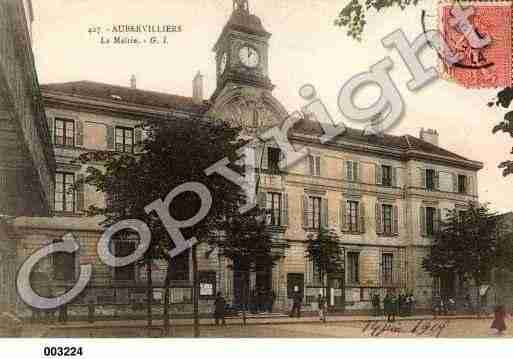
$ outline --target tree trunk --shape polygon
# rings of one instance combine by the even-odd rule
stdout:
[[[481,299],[481,295],[480,290],[481,282],[479,279],[475,279],[475,283],[477,288],[477,316],[480,317],[481,315],[482,306]]]
[[[329,286],[328,278],[328,274],[324,275],[324,288],[326,288],[322,291],[325,291],[324,296],[324,303],[325,308],[323,308],[324,312],[323,318],[323,322],[326,323],[327,319],[329,303],[328,305],[328,299],[329,291],[328,284]]]
[[[192,248],[192,257],[193,279],[193,307],[194,315],[194,337],[200,337],[200,333],[199,310],[199,283],[198,272],[197,251],[197,247],[195,244]]]
[[[242,276],[242,307],[243,325],[245,326],[247,322],[246,312],[247,298],[247,293],[246,295],[247,290],[246,287],[247,273],[244,269],[243,271]]]
[[[146,267],[147,277],[147,322],[148,336],[151,336],[152,318],[153,291],[152,278],[152,258],[150,254],[147,259]]]
[[[164,288],[164,306],[163,310],[164,322],[164,334],[167,338],[169,336],[170,328],[170,317],[169,312],[170,292],[169,294],[170,286],[170,277],[171,261],[172,260],[168,259],[167,267],[167,271]]]

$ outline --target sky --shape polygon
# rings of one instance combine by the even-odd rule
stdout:
[[[333,25],[336,16],[349,0],[249,0],[251,12],[259,16],[267,30],[272,33],[269,52],[270,78],[276,86],[273,94],[291,113],[305,104],[298,94],[298,88],[307,83],[313,84],[335,120],[343,120],[336,103],[339,91],[347,80],[388,56],[395,62],[391,74],[403,98],[405,105],[404,117],[392,133],[418,136],[421,127],[437,129],[440,135],[440,146],[474,160],[483,162],[484,168],[479,173],[479,196],[481,202],[489,202],[492,209],[500,212],[513,211],[513,176],[503,178],[497,164],[508,158],[513,142],[509,136],[502,134],[492,135],[491,128],[502,119],[503,111],[485,105],[497,92],[493,90],[469,90],[444,80],[439,79],[413,93],[405,85],[411,76],[397,52],[382,47],[381,39],[396,29],[402,29],[410,40],[422,33],[420,19],[423,8],[429,14],[435,14],[434,2],[423,0],[418,6],[401,11],[391,9],[369,19],[362,43],[346,37],[345,30]],[[192,79],[199,70],[205,77],[205,94],[209,97],[216,87],[215,57],[212,49],[232,10],[232,0],[33,0],[35,19],[33,25],[33,44],[40,84],[48,83],[87,80],[127,86],[131,75],[136,74],[138,88],[188,96],[192,96]],[[87,32],[92,27],[111,27],[117,24],[173,24],[182,26],[183,32],[169,34],[167,45],[108,45],[100,43],[98,35]],[[371,104],[379,95],[377,88],[369,88],[356,97],[356,103],[362,106]],[[436,55],[428,48],[421,57],[426,65],[436,64]],[[428,22],[428,29],[437,26]]]

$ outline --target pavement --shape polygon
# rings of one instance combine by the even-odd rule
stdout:
[[[25,323],[22,336],[29,337],[64,336],[82,336],[82,332],[88,334],[85,336],[106,336],[99,333],[113,333],[118,333],[122,336],[130,330],[147,330],[147,320],[141,319],[139,320],[99,320],[91,323],[86,321],[69,321],[65,323]],[[293,318],[277,313],[269,315],[248,316],[245,326],[262,327],[277,326],[281,327],[293,325],[323,326],[338,325],[345,325],[362,327],[371,322],[384,323],[386,318],[382,316],[348,315],[332,315],[328,316],[325,323],[321,322],[317,315],[306,315],[299,318]],[[492,316],[460,315],[443,316],[423,315],[415,315],[404,317],[397,317],[396,323],[407,325],[414,325],[407,322],[432,321],[465,321],[472,320],[490,323]],[[192,318],[184,319],[171,319],[170,324],[174,330],[190,331],[194,324]],[[233,328],[237,330],[242,327],[243,321],[241,316],[226,318],[226,328]],[[216,330],[215,321],[211,318],[200,318],[201,329]],[[152,324],[156,337],[162,331],[163,319],[153,319]]]

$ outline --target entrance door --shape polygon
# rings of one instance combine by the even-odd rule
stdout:
[[[250,276],[249,271],[242,269],[241,264],[239,260],[233,260],[233,303],[237,306],[241,307],[243,303],[247,303],[250,283]]]
[[[344,274],[334,274],[328,276],[329,286],[329,292],[327,295],[329,306],[335,310],[344,310],[345,306],[345,289]]]
[[[452,297],[454,298],[456,293],[455,282],[455,274],[453,273],[448,273],[440,277],[440,293],[442,297]]]

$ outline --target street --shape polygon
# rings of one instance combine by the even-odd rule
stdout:
[[[201,337],[220,338],[303,338],[307,337],[324,338],[471,338],[475,337],[490,338],[512,338],[513,334],[513,322],[510,318],[507,322],[508,330],[500,337],[494,334],[490,328],[491,318],[456,319],[448,318],[431,319],[426,318],[399,320],[392,324],[381,320],[372,320],[348,319],[337,321],[332,318],[332,322],[323,323],[310,320],[288,320],[285,324],[278,321],[274,323],[250,323],[244,327],[241,323],[229,323],[225,326],[214,326],[209,323],[201,326]],[[23,336],[70,337],[143,337],[148,336],[148,331],[142,320],[132,325],[128,322],[102,325],[77,325],[73,323],[62,325],[53,325],[40,332],[45,334],[25,332]],[[193,326],[180,324],[172,326],[169,337],[186,338],[193,336]],[[162,337],[163,333],[159,323],[151,330],[150,337]],[[31,330],[36,330],[36,326],[31,326]]]

